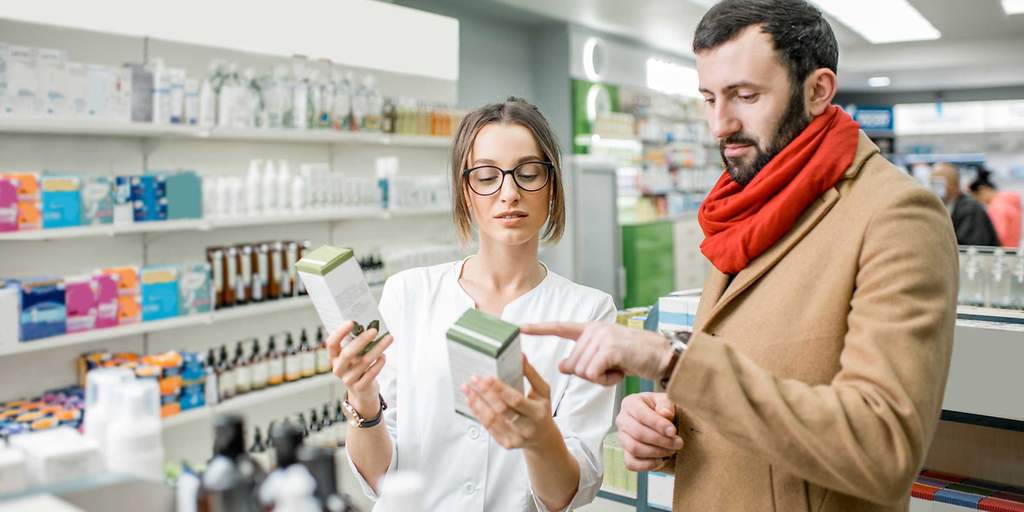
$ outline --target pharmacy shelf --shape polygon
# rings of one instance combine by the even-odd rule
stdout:
[[[0,348],[0,357],[100,341],[201,325],[208,325],[216,323],[260,316],[278,312],[295,310],[312,307],[308,297],[297,297],[287,299],[193,315],[95,330],[80,333],[68,334],[19,343],[13,346]]]
[[[451,137],[351,132],[345,132],[328,129],[310,129],[306,130],[208,127],[108,121],[84,119],[18,118],[0,118],[0,133],[29,134],[106,136],[117,137],[170,139],[175,138],[188,138],[210,140],[300,143],[359,144],[411,147],[445,148],[451,144]]]
[[[219,414],[238,413],[249,409],[258,404],[272,401],[334,384],[340,384],[340,380],[332,374],[324,374],[272,387],[238,396],[212,406],[202,407],[190,410],[165,418],[162,423],[164,428],[172,428],[210,419]]]
[[[962,305],[957,307],[957,315],[959,319],[970,320],[977,320],[1003,323],[1018,324],[1024,324],[1024,311],[1020,310],[1014,310],[968,306]]]
[[[281,225],[320,222],[334,222],[367,219],[382,219],[445,214],[451,213],[449,208],[398,209],[392,210],[370,207],[355,207],[311,212],[189,220],[157,221],[118,225],[103,225],[18,231],[0,233],[0,241],[40,241],[95,237],[106,237],[150,233],[185,231],[207,231],[240,227]]]
[[[303,296],[238,307],[219,310],[213,312],[140,323],[72,334],[68,334],[19,343],[12,346],[0,347],[0,357],[119,338],[201,325],[205,325],[256,317],[281,312],[310,308],[312,305],[308,297]],[[379,300],[384,284],[374,284],[369,287],[376,300]]]

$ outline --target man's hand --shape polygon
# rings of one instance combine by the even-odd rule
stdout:
[[[675,408],[665,393],[640,393],[630,395],[623,399],[620,412],[616,420],[619,441],[624,451],[626,466],[631,471],[651,471],[659,469],[664,466],[668,459],[683,447],[683,440],[678,435],[673,421]]]
[[[556,336],[577,342],[569,357],[559,363],[560,372],[573,374],[592,382],[608,386],[617,384],[627,375],[636,375],[653,380],[660,380],[667,371],[673,352],[669,343],[660,334],[628,328],[604,322],[584,323],[556,323],[523,325],[520,332],[527,335]]]

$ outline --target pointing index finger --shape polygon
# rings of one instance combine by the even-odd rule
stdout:
[[[521,326],[520,331],[522,334],[542,336],[555,336],[575,341],[581,336],[585,328],[586,324],[580,323],[548,323],[528,324]]]

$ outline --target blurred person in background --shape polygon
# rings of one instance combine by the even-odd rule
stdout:
[[[1003,247],[1012,248],[1020,247],[1021,233],[1021,196],[1018,192],[1008,191],[999,191],[995,184],[991,181],[991,171],[980,165],[976,179],[968,186],[973,198],[984,206]]]
[[[950,213],[959,245],[990,246],[1000,246],[1000,240],[984,206],[969,195],[962,193],[960,185],[960,173],[958,167],[949,163],[938,163],[933,167],[932,178],[933,182],[944,183],[946,188],[933,187],[945,204]]]

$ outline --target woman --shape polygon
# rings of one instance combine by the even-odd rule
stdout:
[[[979,166],[976,179],[968,186],[972,196],[979,202],[984,205],[1003,247],[1014,248],[1020,247],[1022,214],[1021,197],[1019,193],[1010,191],[999,191],[996,186],[991,180],[991,171]]]
[[[334,333],[329,341],[335,374],[345,382],[350,410],[347,445],[351,466],[367,495],[375,501],[383,476],[394,471],[417,471],[425,476],[427,485],[422,495],[422,510],[519,511],[572,509],[591,502],[600,487],[602,476],[601,445],[612,419],[614,391],[559,373],[557,363],[571,352],[570,342],[553,337],[522,337],[523,369],[528,383],[526,395],[490,377],[475,379],[462,390],[479,423],[456,413],[447,352],[446,331],[463,312],[474,307],[515,324],[560,319],[567,321],[614,320],[616,306],[607,294],[576,284],[552,272],[538,260],[539,243],[557,241],[564,231],[565,211],[559,148],[548,123],[533,104],[511,97],[506,102],[487,105],[466,116],[458,128],[452,151],[452,189],[454,221],[463,242],[478,233],[479,252],[465,260],[402,272],[386,281],[379,309],[394,338],[387,337],[362,358],[357,355],[377,334],[369,331],[338,348],[351,330],[349,325]],[[384,495],[373,510],[391,510]]]

